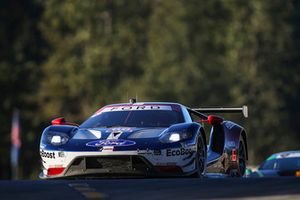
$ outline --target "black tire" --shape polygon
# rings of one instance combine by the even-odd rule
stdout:
[[[238,158],[237,169],[232,169],[229,171],[229,175],[233,177],[240,177],[244,176],[246,169],[246,152],[245,143],[242,137],[242,135],[240,138],[238,154]]]
[[[245,174],[246,170],[246,152],[245,143],[243,137],[241,136],[239,147],[238,158],[238,176],[241,177]]]
[[[200,133],[197,139],[197,149],[195,158],[196,172],[191,176],[196,177],[202,177],[204,176],[206,172],[206,168],[207,152],[204,139],[202,135]]]

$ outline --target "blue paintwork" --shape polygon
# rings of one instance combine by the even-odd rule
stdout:
[[[100,147],[87,146],[86,144],[95,141],[99,141],[99,139],[74,139],[72,138],[76,133],[78,131],[87,131],[87,129],[81,129],[77,127],[67,126],[49,126],[44,130],[41,140],[41,144],[42,148],[46,150],[59,151],[99,151]],[[121,135],[118,139],[134,141],[135,143],[134,145],[126,146],[115,146],[113,151],[125,151],[136,150],[157,149],[178,148],[182,147],[181,143],[184,142],[189,143],[193,143],[197,133],[200,127],[200,125],[196,123],[180,123],[172,126],[168,129],[157,128],[157,131],[163,132],[164,131],[176,132],[177,131],[187,131],[192,133],[194,137],[190,140],[182,141],[171,143],[162,143],[159,139],[159,137],[149,138],[131,138],[129,137],[139,131],[147,129],[146,127],[140,128],[134,128],[130,127],[130,131],[124,132]],[[47,140],[47,133],[56,133],[58,132],[67,133],[71,139],[67,143],[63,145],[57,146],[51,145]],[[106,139],[111,134],[112,130],[111,128],[101,128],[97,129],[92,129],[101,131],[101,140]],[[118,128],[124,128],[123,126]],[[148,129],[153,129],[152,127]],[[119,127],[115,127],[116,129]]]
[[[222,154],[213,151],[210,145],[212,144],[210,143],[208,150],[207,157],[207,161],[209,165],[216,162],[222,157],[224,153],[229,152],[231,152],[232,149],[239,149],[239,144],[242,131],[244,130],[243,127],[242,127],[235,123],[230,121],[223,121],[223,123],[221,125],[224,132],[224,147],[222,153]],[[212,136],[211,134],[210,141],[212,140]]]
[[[230,121],[224,121],[224,123],[222,125],[224,130],[225,138],[225,148],[230,149],[234,148],[238,149],[239,147],[240,136],[243,129],[243,128],[235,123],[234,123]]]
[[[140,128],[134,127],[130,127],[128,131],[122,131],[122,133],[118,139],[132,141],[132,145],[114,146],[114,151],[128,151],[153,149],[153,150],[173,148],[179,148],[188,144],[195,145],[201,126],[199,123],[192,122],[192,119],[187,108],[181,104],[165,102],[150,102],[145,104],[154,104],[175,105],[180,107],[185,123],[176,124],[168,128],[157,128],[157,132],[163,133],[163,131],[176,132],[184,131],[190,133],[194,136],[189,140],[170,143],[163,143],[159,140],[159,136],[146,138],[132,138],[131,136],[139,131],[145,130],[149,130],[153,131],[154,128],[150,128],[144,127]],[[42,149],[56,151],[83,151],[81,152],[90,151],[100,151],[102,147],[92,145],[88,147],[87,143],[96,142],[107,139],[112,132],[112,128],[93,128],[93,130],[101,131],[101,139],[74,139],[73,137],[79,130],[83,133],[88,131],[88,129],[73,126],[62,125],[58,126],[50,126],[45,129],[42,135],[40,145]],[[224,131],[224,155],[232,149],[238,149],[239,145],[239,141],[242,131],[244,131],[243,127],[229,121],[225,121],[221,124]],[[66,144],[58,146],[51,145],[47,140],[47,134],[50,133],[58,133],[57,132],[69,134],[70,140]],[[209,147],[207,162],[220,162],[223,155],[213,152]],[[115,104],[110,106],[129,106],[133,104]]]

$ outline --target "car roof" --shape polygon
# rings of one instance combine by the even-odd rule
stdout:
[[[160,105],[173,106],[175,106],[173,105],[178,106],[182,108],[180,109],[185,108],[187,107],[182,105],[182,104],[171,102],[137,102],[135,103],[124,103],[112,104],[106,105],[97,110],[92,116],[92,117],[97,115],[104,109],[110,107],[127,106],[134,106],[151,105]]]
[[[151,104],[158,105],[176,105],[183,106],[182,104],[171,102],[138,102],[134,103],[124,103],[110,104],[105,106],[123,106],[138,105],[153,105]]]
[[[300,150],[296,150],[294,151],[289,151],[281,152],[273,154],[267,158],[267,160],[280,159],[289,158],[296,157],[300,157]]]

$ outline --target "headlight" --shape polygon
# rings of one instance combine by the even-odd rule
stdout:
[[[57,146],[62,145],[67,143],[69,139],[69,136],[67,134],[63,133],[48,133],[47,138],[48,142],[53,145]]]
[[[162,133],[162,136],[160,137],[160,141],[164,143],[170,143],[177,142],[183,140],[192,138],[192,134],[189,133],[185,131],[178,131],[174,132],[170,132]]]

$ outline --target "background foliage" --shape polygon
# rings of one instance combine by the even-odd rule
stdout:
[[[254,0],[250,1],[234,0],[188,0],[135,0],[131,1],[119,0],[88,1],[72,0],[27,1],[3,0],[0,4],[0,92],[1,96],[0,113],[0,145],[0,178],[10,178],[9,161],[11,117],[14,107],[21,111],[22,135],[23,144],[21,154],[22,178],[36,178],[40,167],[38,145],[41,132],[49,123],[50,119],[59,116],[65,116],[71,121],[79,123],[101,106],[110,103],[127,102],[129,98],[137,96],[139,101],[175,101],[192,106],[237,106],[248,104],[250,111],[250,118],[244,121],[240,116],[227,116],[244,124],[248,132],[250,156],[250,164],[256,164],[272,153],[284,150],[299,149],[300,136],[298,132],[300,124],[299,90],[300,86],[300,2],[293,0]]]

